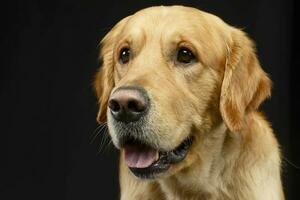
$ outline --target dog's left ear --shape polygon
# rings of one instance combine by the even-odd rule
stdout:
[[[106,115],[108,102],[111,92],[115,84],[114,81],[114,64],[113,55],[114,45],[125,24],[130,16],[123,19],[114,26],[105,36],[102,40],[100,44],[101,49],[99,57],[100,63],[100,67],[95,76],[93,85],[97,96],[100,108],[98,113],[97,120],[99,122],[105,122],[107,119]]]
[[[110,94],[111,91],[114,85],[113,76],[113,69],[109,69],[108,67],[104,67],[104,65],[102,65],[97,72],[95,76],[94,83],[94,87],[97,97],[100,108],[97,116],[97,121],[100,122],[104,122],[108,119],[106,119],[106,114],[108,102]]]
[[[271,91],[271,82],[266,73],[262,69],[256,56],[255,49],[253,42],[247,37],[245,33],[237,29],[233,29],[231,40],[228,44],[228,53],[226,61],[224,75],[221,89],[220,104],[220,111],[223,119],[229,129],[234,132],[238,132],[243,126],[244,121],[246,114],[258,108],[258,107],[266,97],[270,96]]]

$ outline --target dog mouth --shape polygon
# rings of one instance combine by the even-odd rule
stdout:
[[[173,163],[174,164],[181,162],[187,156],[188,151],[192,144],[192,139],[193,138],[189,137],[184,140],[181,144],[174,149],[170,151],[161,151],[146,144],[140,141],[133,139],[129,138],[123,142],[123,146],[125,162],[128,167],[132,173],[136,176],[140,178],[146,179],[155,178],[155,175],[167,171]]]

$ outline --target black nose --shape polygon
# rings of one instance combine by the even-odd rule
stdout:
[[[143,89],[135,87],[122,87],[118,89],[111,95],[111,96],[108,103],[108,107],[109,107],[113,117],[118,121],[124,122],[126,123],[133,122],[138,120],[145,114],[148,109],[149,105],[149,99],[146,93]]]

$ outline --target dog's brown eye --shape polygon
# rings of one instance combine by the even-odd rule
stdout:
[[[177,55],[177,61],[181,63],[187,64],[192,62],[196,60],[196,58],[192,52],[192,51],[187,48],[183,47],[179,49]]]
[[[125,48],[121,49],[119,57],[119,60],[121,64],[125,64],[129,62],[130,58],[130,49],[128,48]]]

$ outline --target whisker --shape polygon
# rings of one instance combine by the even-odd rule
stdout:
[[[106,127],[103,131],[102,138],[100,142],[100,144],[98,148],[98,154],[105,151],[110,143],[111,142],[111,138],[109,137],[107,125]]]
[[[95,140],[104,129],[107,128],[107,122],[106,122],[99,124],[99,125],[93,132],[90,138],[91,142],[90,140],[90,144],[94,142]]]
[[[300,170],[300,166],[299,166],[296,164],[295,164],[291,161],[285,157],[283,157],[283,160],[287,163],[291,165],[293,167],[298,170]]]
[[[96,138],[100,137],[99,138],[99,140],[97,139],[97,145],[99,145],[98,148],[98,154],[102,152],[106,151],[112,142],[110,137],[108,133],[108,129],[107,122],[102,122],[104,123],[99,124],[93,132],[90,139],[91,139],[90,143],[92,143],[96,141]]]
[[[108,138],[108,142],[103,149],[103,152],[107,152],[110,148],[108,148],[112,146],[112,140],[109,136]],[[107,130],[107,132],[108,137],[109,135]]]
[[[102,148],[105,143],[107,136],[105,133],[105,130],[102,135],[100,136],[102,136],[100,142],[98,149],[98,152],[100,152]]]

